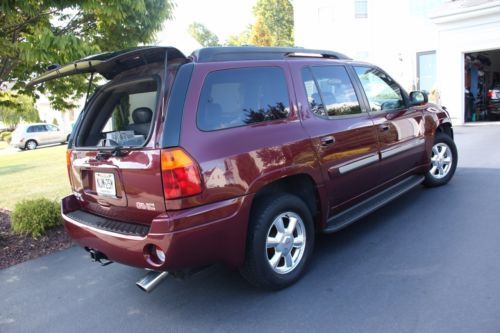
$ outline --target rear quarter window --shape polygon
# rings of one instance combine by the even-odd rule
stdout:
[[[197,113],[197,125],[200,130],[211,131],[288,118],[289,112],[289,99],[287,85],[283,70],[279,67],[258,67],[256,68],[240,68],[215,71],[207,75],[200,96]]]

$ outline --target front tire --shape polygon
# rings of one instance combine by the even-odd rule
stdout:
[[[432,148],[431,163],[431,167],[425,176],[424,185],[428,187],[434,187],[444,185],[450,181],[454,174],[457,166],[458,158],[457,148],[452,138],[448,135],[441,132],[436,133],[434,144]]]
[[[282,289],[296,282],[302,275],[314,247],[314,227],[311,213],[305,203],[299,198],[290,194],[278,194],[262,198],[255,204],[249,224],[246,255],[245,263],[241,270],[242,275],[251,283],[258,287],[275,290]]]

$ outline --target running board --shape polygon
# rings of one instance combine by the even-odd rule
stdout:
[[[332,217],[327,221],[327,225],[323,232],[328,233],[335,232],[349,225],[388,203],[412,189],[414,188],[423,182],[424,178],[423,176],[411,176],[394,185],[356,205]]]

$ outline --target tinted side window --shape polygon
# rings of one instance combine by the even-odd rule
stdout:
[[[344,66],[316,66],[304,68],[302,72],[303,79],[308,99],[312,112],[323,117],[332,117],[362,113],[354,88]]]
[[[289,113],[289,99],[286,81],[283,70],[278,67],[260,67],[256,68],[244,68],[221,70],[210,73],[206,78],[201,93],[197,114],[197,125],[201,130],[208,131],[241,126],[249,124],[287,118]]]
[[[36,126],[32,126],[28,128],[28,132],[30,133],[37,132],[44,132],[48,130],[46,129],[45,125],[34,125]]]
[[[354,68],[361,82],[369,102],[371,111],[390,110],[398,109],[404,107],[405,105],[399,85],[383,72],[375,68],[360,66]]]

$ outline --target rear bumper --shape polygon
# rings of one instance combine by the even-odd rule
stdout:
[[[240,197],[185,210],[169,212],[158,216],[152,222],[148,232],[145,236],[126,234],[110,231],[68,216],[72,212],[83,210],[80,202],[75,196],[71,195],[62,200],[62,215],[66,229],[73,240],[83,247],[96,250],[105,254],[110,260],[132,266],[157,270],[171,271],[222,262],[228,265],[238,267],[243,263],[245,250],[247,223],[250,210],[252,195]],[[161,248],[165,254],[166,259],[164,264],[158,265],[150,260],[147,250],[152,244]]]

